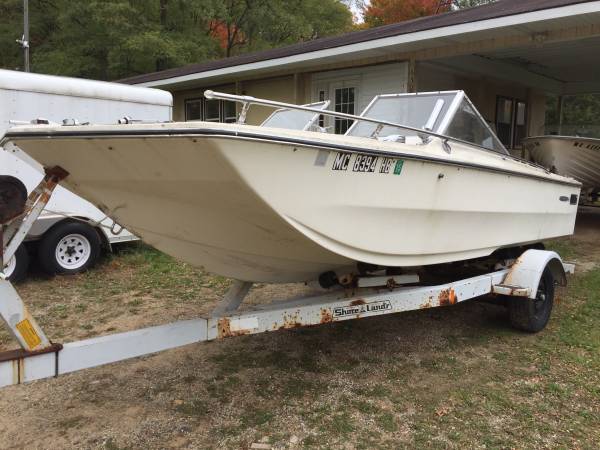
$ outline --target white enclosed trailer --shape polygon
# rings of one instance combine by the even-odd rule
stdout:
[[[19,72],[0,69],[0,137],[12,124],[40,119],[61,123],[65,120],[79,123],[112,124],[125,117],[143,121],[170,121],[172,116],[172,94],[161,90],[129,86],[121,84]],[[77,273],[93,265],[102,248],[112,244],[137,239],[130,231],[122,229],[95,206],[64,188],[58,186],[46,208],[30,229],[24,242],[38,242],[36,253],[41,267],[49,273]],[[43,177],[42,167],[17,148],[6,151],[0,148],[0,175],[8,175],[19,178],[31,193]],[[29,260],[29,253],[23,244],[11,259],[6,261],[5,274],[13,281],[25,276]]]

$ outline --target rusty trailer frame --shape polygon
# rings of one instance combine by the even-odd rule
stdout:
[[[0,316],[22,349],[0,353],[0,387],[56,376],[200,342],[205,342],[232,337],[329,323],[427,308],[449,306],[490,293],[523,298],[536,298],[539,282],[545,270],[549,268],[556,283],[566,285],[566,272],[574,272],[573,264],[564,264],[555,252],[529,249],[517,259],[491,272],[434,286],[413,285],[418,281],[418,275],[386,276],[360,278],[353,288],[341,288],[321,295],[285,300],[256,306],[250,310],[240,312],[239,308],[253,284],[247,282],[236,281],[209,317],[182,321],[63,344],[53,343],[28,311],[25,304],[9,281],[0,276]],[[52,171],[28,198],[25,212],[7,224],[2,224],[2,232],[10,238],[2,244],[2,256],[7,257],[20,243],[32,221],[49,199],[53,188],[63,175],[60,171]]]

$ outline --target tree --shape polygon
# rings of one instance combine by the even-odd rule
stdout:
[[[20,38],[23,33],[23,0],[0,0],[0,67],[12,69],[21,69],[23,65],[23,53],[21,47],[16,43],[16,39]],[[57,0],[30,0],[29,4],[30,10],[36,11],[30,18],[30,45],[34,47],[38,46],[45,42],[56,29],[56,18],[58,14]],[[43,11],[43,14],[37,13],[37,11]]]
[[[450,2],[445,2],[438,0],[371,0],[369,4],[364,3],[360,3],[364,21],[365,27],[373,27],[400,22],[420,17],[432,15],[437,13],[446,12],[450,10],[463,9],[482,5],[493,2],[495,0],[454,0]],[[355,5],[361,0],[353,0]],[[345,0],[348,2],[352,2],[352,0]]]
[[[215,20],[212,24],[211,32],[220,42],[226,56],[230,56],[236,53],[249,50],[254,51],[272,47],[304,41],[351,30],[352,24],[352,16],[349,10],[340,0],[288,0],[284,2],[280,0],[227,0],[216,2],[222,6],[217,11]]]
[[[560,129],[561,134],[566,135],[576,135],[600,138],[600,94],[578,94],[578,95],[563,96],[562,115],[562,126]],[[559,133],[559,108],[558,105],[559,99],[557,95],[546,95],[546,126],[545,133]]]
[[[492,3],[496,0],[454,0],[453,3],[453,7],[457,9],[462,9],[474,7],[483,5],[491,3]]]
[[[373,27],[400,22],[416,18],[435,14],[438,9],[439,4],[439,0],[372,0],[363,10],[363,16],[366,26]]]
[[[98,79],[115,79],[251,51],[264,49],[335,34],[349,30],[352,25],[351,13],[340,0],[92,0],[72,2],[68,0],[30,0],[31,44],[32,71]],[[0,0],[0,67],[15,69],[21,67],[22,54],[15,40],[22,35],[22,0]]]

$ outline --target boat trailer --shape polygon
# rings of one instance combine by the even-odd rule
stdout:
[[[0,353],[0,387],[38,380],[154,353],[190,344],[232,337],[329,323],[421,309],[453,305],[474,298],[490,294],[505,296],[522,306],[544,300],[545,291],[541,287],[544,277],[551,276],[552,293],[555,284],[566,285],[566,273],[573,273],[575,265],[563,263],[556,252],[530,249],[503,265],[498,264],[495,271],[434,286],[417,285],[420,276],[413,274],[358,277],[351,288],[333,290],[321,295],[280,301],[256,306],[251,310],[239,312],[239,307],[253,284],[236,280],[209,317],[187,320],[63,344],[52,342],[31,314],[10,282],[0,273],[0,316],[21,348],[16,350]],[[11,258],[50,199],[55,186],[69,174],[61,168],[46,170],[46,176],[28,197],[14,180],[0,179],[0,269]]]

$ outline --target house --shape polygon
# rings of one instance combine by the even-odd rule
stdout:
[[[500,0],[492,4],[413,20],[245,55],[132,77],[121,82],[170,90],[174,97],[174,120],[235,121],[236,104],[203,98],[204,90],[209,89],[301,104],[328,99],[336,111],[358,114],[376,94],[464,89],[487,121],[494,126],[503,143],[518,153],[522,137],[544,133],[545,126],[546,94],[554,94],[559,96],[600,91],[600,1],[562,0]],[[270,111],[263,107],[253,106],[248,114],[247,123],[260,123]],[[341,120],[328,124],[333,132],[343,133],[348,124]]]

